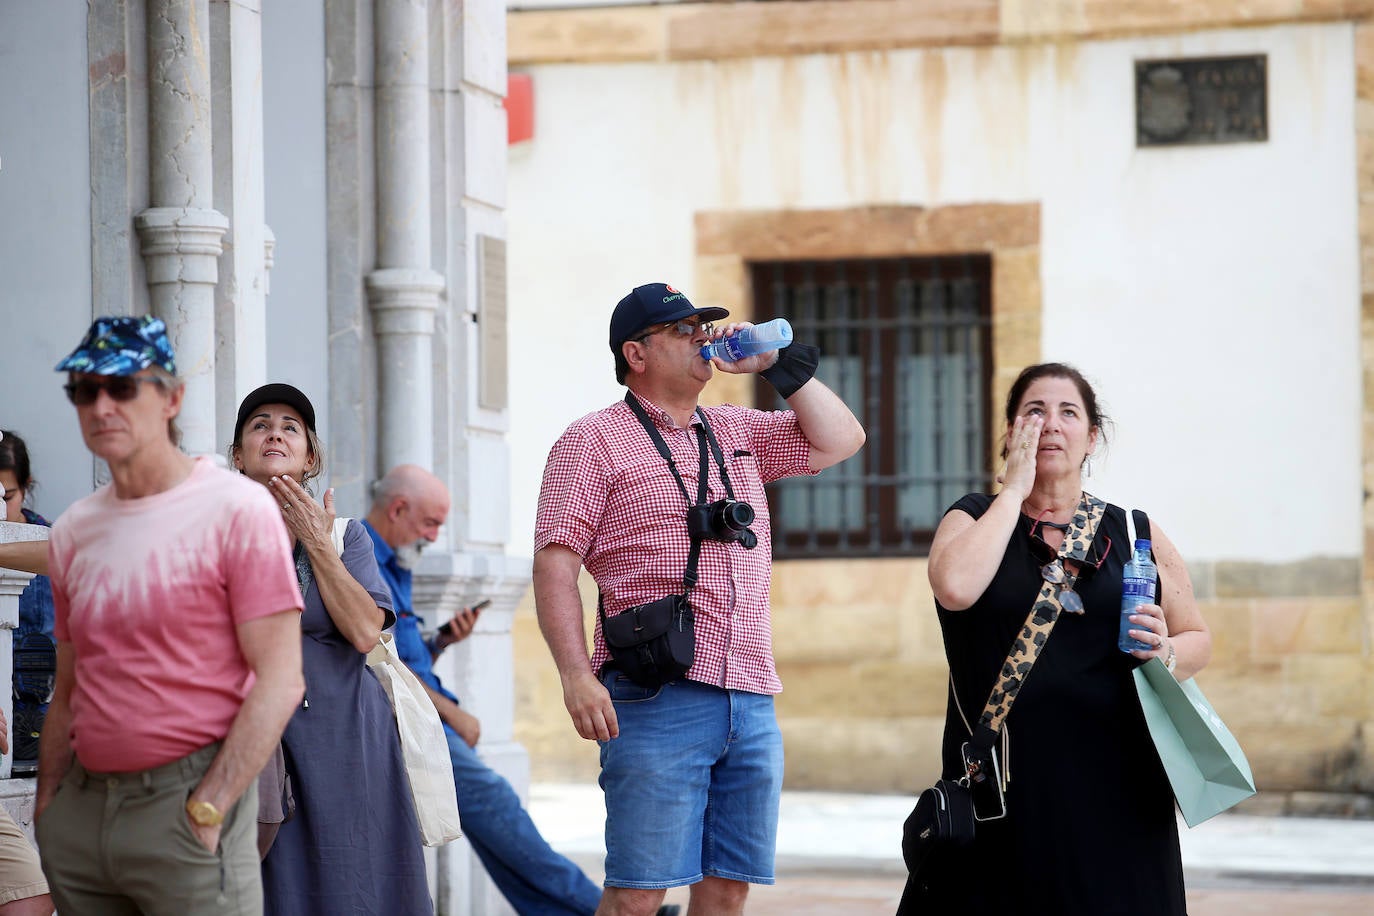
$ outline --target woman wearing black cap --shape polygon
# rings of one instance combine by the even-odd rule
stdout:
[[[310,401],[292,385],[274,384],[255,389],[241,404],[229,457],[235,468],[270,489],[279,504],[291,538],[304,604],[302,619],[306,698],[285,729],[281,743],[296,805],[295,816],[283,823],[263,862],[265,913],[332,914],[347,912],[432,913],[420,835],[390,704],[364,660],[384,628],[394,623],[390,593],[377,568],[370,538],[357,520],[348,521],[341,554],[333,542],[333,490],[318,504],[304,486],[321,472],[324,458]]]

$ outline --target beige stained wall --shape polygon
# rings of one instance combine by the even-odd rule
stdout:
[[[1198,680],[1248,752],[1262,794],[1248,807],[1276,811],[1364,811],[1345,793],[1374,793],[1374,423],[1374,23],[1374,0],[1149,0],[819,0],[803,3],[694,4],[510,15],[511,65],[554,61],[669,60],[892,47],[1058,40],[1332,19],[1356,20],[1358,176],[1363,306],[1365,537],[1363,558],[1316,558],[1280,566],[1230,562],[1190,565],[1199,602],[1214,635],[1214,661]],[[775,650],[785,689],[777,704],[788,750],[789,787],[908,792],[927,784],[937,769],[946,672],[924,559],[780,562],[774,571]],[[704,213],[697,215],[696,295],[747,317],[751,309],[746,266],[750,259],[851,257],[983,251],[993,255],[993,415],[1016,372],[1040,357],[1039,207],[990,204],[930,209],[903,207],[776,213]],[[560,686],[527,597],[515,619],[517,739],[528,747],[536,780],[595,780],[597,747],[576,737],[563,706]],[[707,388],[703,401],[749,403],[749,382],[726,378]],[[595,608],[595,588],[583,574],[584,607]]]

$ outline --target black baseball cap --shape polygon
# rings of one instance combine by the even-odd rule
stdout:
[[[235,440],[240,437],[245,423],[255,410],[266,404],[284,404],[295,409],[311,432],[316,432],[316,420],[313,405],[303,392],[293,386],[283,383],[271,383],[257,388],[244,398],[239,407],[235,429]]]
[[[682,292],[664,283],[653,283],[636,287],[617,304],[610,321],[609,345],[613,354],[619,354],[621,344],[643,330],[652,326],[699,315],[701,321],[712,321],[728,317],[729,311],[720,307],[695,308]]]

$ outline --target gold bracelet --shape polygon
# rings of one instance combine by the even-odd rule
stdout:
[[[1169,651],[1168,656],[1165,662],[1165,666],[1168,672],[1172,674],[1176,668],[1177,658],[1173,642],[1170,638],[1169,643]]]

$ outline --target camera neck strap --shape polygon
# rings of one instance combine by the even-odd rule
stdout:
[[[723,452],[702,408],[698,406],[694,411],[699,421],[697,431],[701,469],[696,506],[706,502],[708,477],[707,444],[720,472],[722,483],[729,499],[735,499],[724,460]],[[669,468],[688,506],[693,504],[667,444],[637,397],[631,392],[627,391],[625,399]]]
[[[716,461],[727,496],[733,500],[734,496],[725,466],[722,451],[702,409],[698,406],[695,412],[699,421],[696,431],[698,441],[699,471],[696,503],[692,502],[669,447],[645,409],[633,392],[627,391],[625,399],[667,465],[688,507],[707,503],[709,470],[708,449]],[[689,593],[697,580],[697,568],[701,547],[701,538],[692,537],[684,577],[684,594]]]

